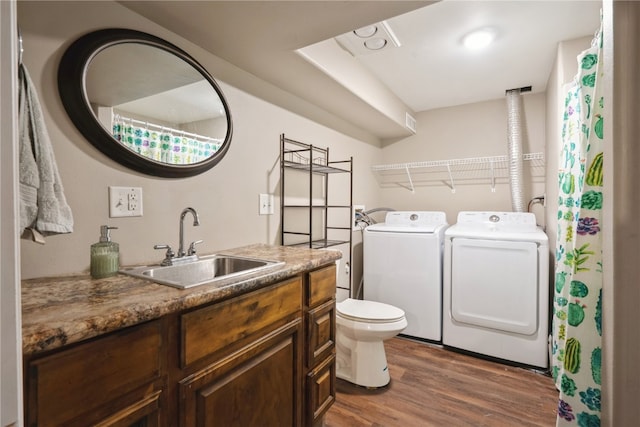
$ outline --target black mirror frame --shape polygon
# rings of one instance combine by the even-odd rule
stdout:
[[[230,146],[232,134],[232,119],[227,102],[220,88],[211,75],[194,58],[178,47],[160,38],[140,31],[125,29],[105,29],[86,34],[72,43],[63,55],[58,68],[58,88],[64,107],[72,122],[90,143],[105,155],[124,166],[136,171],[157,177],[174,178],[191,177],[202,173],[213,167],[224,157]],[[159,48],[173,54],[195,68],[212,86],[220,98],[226,114],[227,124],[227,134],[219,150],[206,160],[188,165],[173,165],[156,161],[139,155],[119,143],[102,125],[92,111],[86,93],[85,76],[89,63],[96,54],[107,47],[122,43],[140,43]]]

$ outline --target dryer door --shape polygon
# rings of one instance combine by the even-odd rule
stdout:
[[[451,316],[457,322],[503,331],[526,335],[534,335],[538,326],[538,257],[537,244],[533,242],[501,241],[459,238],[454,238],[452,242],[451,263]]]

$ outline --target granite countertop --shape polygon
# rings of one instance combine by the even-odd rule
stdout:
[[[214,285],[203,285],[183,290],[122,274],[104,279],[93,279],[88,275],[71,275],[30,279],[22,281],[22,310],[23,354],[30,355],[54,349],[172,313],[228,298],[333,262],[342,256],[339,251],[257,244],[218,252],[222,254],[239,255],[285,262],[285,264],[267,272],[227,279],[228,284],[218,282]]]

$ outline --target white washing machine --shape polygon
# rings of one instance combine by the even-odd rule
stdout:
[[[460,212],[456,224],[447,229],[445,235],[443,286],[443,344],[452,347],[523,364],[544,368],[548,367],[549,260],[548,237],[536,224],[535,216],[531,213],[499,212]]]
[[[387,213],[384,223],[374,224],[365,229],[363,239],[363,251],[364,299],[389,304],[404,310],[408,325],[402,334],[427,340],[441,341],[442,333],[442,258],[444,231],[448,226],[444,212],[391,212]]]

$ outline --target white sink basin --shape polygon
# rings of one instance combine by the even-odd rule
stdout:
[[[211,284],[222,280],[261,272],[284,264],[284,262],[267,260],[229,255],[209,255],[192,262],[169,266],[162,266],[158,265],[124,268],[120,270],[121,273],[136,277],[149,279],[158,283],[184,289],[204,284]]]

